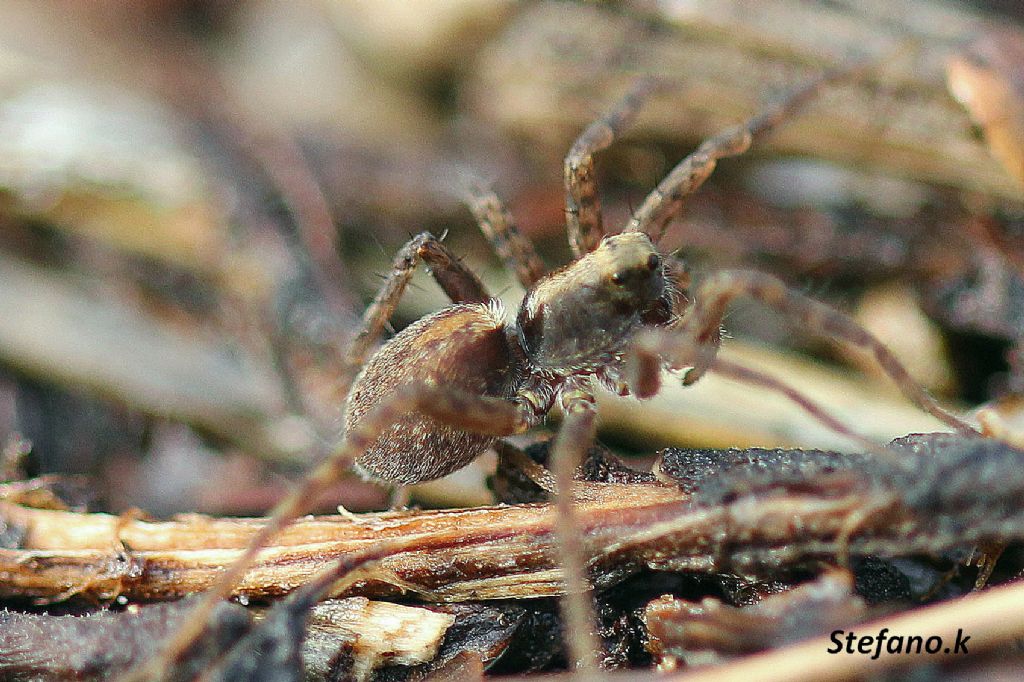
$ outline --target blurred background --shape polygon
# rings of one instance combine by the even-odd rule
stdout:
[[[868,60],[866,76],[834,85],[742,159],[728,160],[671,225],[661,247],[684,258],[696,277],[722,267],[759,267],[851,314],[890,345],[928,389],[958,410],[993,404],[1013,423],[1024,388],[1024,37],[1018,3],[728,1],[672,0],[604,3],[478,0],[97,0],[87,3],[8,0],[0,8],[0,478],[53,472],[85,474],[100,509],[255,514],[265,511],[310,464],[315,443],[334,437],[343,400],[336,389],[341,358],[361,315],[404,241],[424,229],[440,235],[514,311],[523,293],[486,245],[459,198],[470,173],[491,183],[550,267],[568,262],[563,215],[562,160],[574,138],[642,76],[655,75],[669,83],[627,135],[598,160],[607,228],[617,230],[652,187],[703,137],[754,114],[828,67]],[[776,395],[711,376],[692,388],[671,387],[649,404],[602,397],[602,438],[622,451],[648,457],[664,445],[850,447]],[[865,357],[793,327],[756,304],[741,302],[728,315],[726,353],[806,391],[847,424],[878,441],[939,426],[903,400]],[[489,457],[413,494],[422,504],[486,503]],[[445,304],[437,286],[421,272],[392,322],[395,329]],[[323,503],[361,510],[387,504],[384,490],[349,479]]]

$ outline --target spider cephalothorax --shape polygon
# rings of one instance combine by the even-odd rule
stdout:
[[[605,238],[594,251],[540,281],[525,297],[516,319],[517,338],[532,366],[541,371],[564,374],[606,366],[618,357],[632,334],[644,323],[653,324],[659,316],[666,322],[672,306],[672,289],[667,283],[662,258],[646,234],[631,232]]]

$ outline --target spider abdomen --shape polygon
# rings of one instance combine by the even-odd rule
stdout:
[[[347,429],[352,429],[368,411],[396,392],[416,383],[454,388],[474,395],[507,398],[514,393],[518,375],[516,358],[510,347],[504,327],[503,312],[497,303],[454,305],[418,320],[381,347],[356,380],[349,395],[345,419]],[[368,477],[401,485],[439,478],[466,465],[495,442],[495,438],[462,430],[416,412],[409,412],[380,433],[355,463]]]

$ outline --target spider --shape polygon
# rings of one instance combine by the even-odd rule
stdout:
[[[640,80],[616,106],[582,132],[565,159],[564,172],[568,240],[575,260],[548,274],[528,240],[520,234],[497,196],[480,185],[469,189],[468,204],[485,235],[527,291],[512,324],[478,278],[429,232],[415,236],[397,253],[391,274],[368,308],[348,354],[346,428],[344,440],[302,484],[276,507],[240,557],[221,575],[191,619],[193,626],[179,632],[163,658],[188,647],[208,611],[228,593],[266,542],[300,513],[353,463],[366,477],[394,487],[439,478],[464,466],[505,437],[531,429],[558,403],[564,415],[551,457],[556,495],[555,535],[568,598],[563,601],[570,653],[582,670],[595,670],[598,649],[586,571],[586,553],[576,528],[573,504],[573,471],[595,437],[595,387],[602,386],[623,395],[647,398],[658,392],[663,369],[686,372],[683,383],[691,384],[710,370],[781,391],[826,424],[850,437],[858,436],[779,380],[717,358],[721,322],[730,301],[739,296],[752,297],[798,320],[804,327],[868,351],[911,400],[956,430],[974,432],[972,427],[941,408],[913,379],[883,344],[845,315],[790,289],[775,277],[753,271],[728,270],[709,275],[690,290],[689,277],[681,262],[656,248],[665,227],[682,202],[710,176],[720,159],[740,154],[794,112],[824,84],[849,72],[828,72],[744,124],[709,138],[675,167],[644,200],[620,234],[605,234],[594,172],[594,155],[610,146],[659,83]],[[453,304],[412,324],[374,351],[377,341],[418,264],[424,263]]]
[[[690,385],[711,368],[735,378],[781,390],[822,421],[849,436],[858,437],[780,381],[716,358],[721,320],[731,299],[745,294],[779,310],[811,329],[869,351],[894,382],[918,405],[958,431],[972,428],[937,405],[916,383],[887,348],[847,316],[790,289],[773,276],[747,270],[712,273],[686,296],[687,274],[679,261],[656,248],[665,226],[682,201],[712,173],[719,159],[740,154],[799,106],[834,75],[825,75],[747,123],[707,139],[652,190],[620,234],[605,235],[594,175],[594,154],[608,147],[634,117],[656,82],[640,81],[616,107],[588,127],[569,150],[564,167],[568,240],[575,260],[552,273],[546,273],[531,244],[519,233],[495,194],[477,185],[470,190],[468,203],[486,237],[527,291],[511,325],[501,305],[438,239],[425,232],[408,241],[394,261],[393,270],[364,317],[364,325],[350,352],[352,366],[363,366],[349,393],[345,423],[356,468],[367,477],[389,485],[405,485],[442,477],[468,464],[503,437],[523,432],[538,423],[558,402],[564,416],[552,459],[558,491],[571,490],[573,469],[595,436],[595,387],[602,386],[619,394],[647,398],[659,391],[662,369],[688,369],[683,382]],[[566,614],[571,652],[584,668],[593,669],[596,648],[586,592],[585,555],[575,532],[571,492],[559,495],[556,528],[567,589]],[[423,261],[453,304],[410,325],[366,359],[417,265]]]
[[[867,350],[912,401],[958,431],[971,428],[935,404],[885,346],[845,315],[788,288],[779,280],[761,272],[732,270],[713,273],[687,294],[688,275],[679,261],[656,248],[665,226],[684,198],[700,186],[722,158],[741,154],[837,74],[831,73],[813,81],[749,122],[708,139],[674,168],[647,197],[620,234],[605,235],[594,175],[594,155],[608,146],[635,117],[642,102],[658,84],[650,80],[639,81],[616,107],[588,127],[568,152],[564,168],[568,240],[575,260],[548,274],[530,243],[520,234],[496,195],[480,186],[470,187],[468,203],[484,234],[527,291],[511,325],[500,303],[489,295],[480,280],[429,232],[414,236],[395,256],[392,272],[364,316],[363,325],[349,351],[349,367],[362,367],[348,395],[345,423],[349,436],[374,421],[373,438],[359,447],[354,463],[366,477],[391,485],[406,485],[442,477],[468,464],[501,438],[534,427],[558,402],[568,429],[591,430],[596,385],[623,395],[647,398],[659,391],[662,368],[687,371],[683,383],[693,384],[709,369],[783,390],[816,416],[847,435],[855,435],[774,379],[716,358],[720,325],[730,300],[746,295],[782,311],[808,328]],[[410,325],[371,355],[371,351],[419,263],[424,263],[453,304]]]

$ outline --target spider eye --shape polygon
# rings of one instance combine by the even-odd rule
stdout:
[[[661,258],[656,254],[651,253],[647,260],[647,266],[649,270],[653,271],[659,268],[661,264]]]
[[[620,285],[624,284],[626,280],[626,276],[625,273],[616,271],[611,275],[610,279],[613,284]]]

